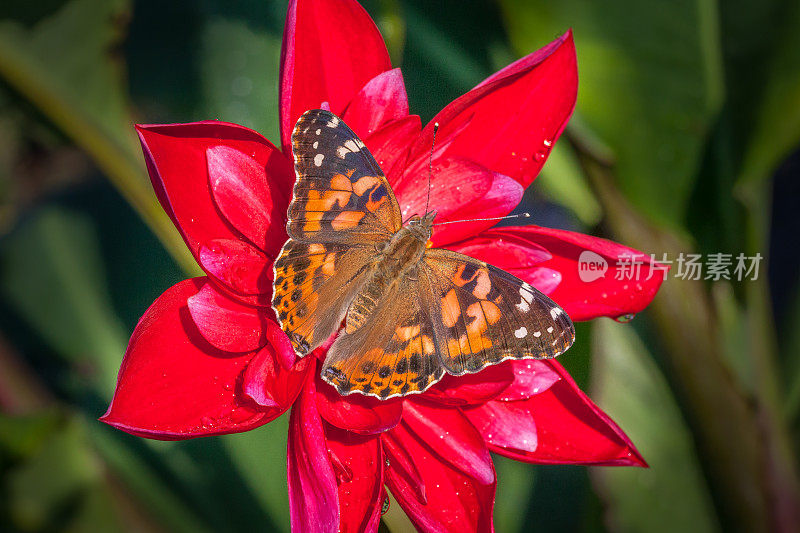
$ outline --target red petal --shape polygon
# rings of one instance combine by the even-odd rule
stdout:
[[[229,298],[216,290],[213,285],[208,283],[197,294],[188,298],[188,307],[191,317],[201,334],[210,344],[219,349],[228,352],[250,352],[262,347],[266,342],[265,331],[265,323],[268,319],[265,310],[242,305]]]
[[[404,448],[407,456],[412,459],[416,469],[421,475],[426,489],[426,503],[418,499],[415,488],[407,483],[406,479],[396,467],[397,457],[386,448],[389,465],[385,473],[387,485],[403,509],[418,529],[425,532],[455,531],[464,532],[493,531],[492,516],[494,503],[495,483],[484,485],[445,462],[436,454],[432,453],[425,442],[401,423],[390,433],[395,442]]]
[[[514,401],[527,399],[533,395],[542,393],[549,389],[555,383],[560,380],[559,374],[553,370],[547,362],[540,360],[516,360],[507,362],[513,371],[513,383],[499,394],[495,399],[505,401]]]
[[[552,279],[553,270],[560,275],[560,282],[548,295],[561,306],[573,320],[586,320],[602,316],[619,317],[640,312],[650,303],[664,279],[664,267],[651,262],[650,257],[636,250],[607,240],[569,231],[532,226],[495,228],[486,232],[481,237],[501,239],[512,238],[520,239],[547,249],[552,256],[549,260],[541,262],[527,272],[518,270],[512,272],[540,289],[541,269],[546,269],[544,279]],[[589,282],[582,281],[579,274],[580,255],[587,250],[608,264],[608,270],[602,278]],[[628,274],[633,274],[631,267],[632,257],[641,262],[639,279],[627,279]]]
[[[408,116],[408,101],[401,71],[397,68],[379,74],[365,85],[348,106],[342,118],[347,124],[359,137],[364,138],[372,134],[388,122]]]
[[[117,386],[111,406],[101,420],[131,434],[165,440],[172,440],[245,431],[267,422],[273,417],[248,400],[237,391],[237,383],[244,368],[252,358],[253,354],[234,355],[220,351],[209,345],[197,330],[189,314],[186,301],[208,283],[206,278],[197,278],[179,283],[163,293],[145,313],[134,330],[119,372]]]
[[[199,253],[199,261],[204,270],[210,273],[232,291],[246,295],[264,295],[264,300],[268,301],[272,292],[273,270],[271,261],[259,250],[243,240],[216,239],[201,245]]]
[[[390,431],[381,434],[381,440],[386,457],[391,457],[391,461],[387,460],[387,466],[391,467],[394,474],[401,477],[405,486],[412,491],[417,500],[424,505],[427,505],[426,489],[422,476],[418,470],[413,458],[409,454],[395,435],[402,435],[402,432],[394,432]]]
[[[520,202],[525,190],[513,179],[497,173],[487,194],[473,202],[462,204],[460,208],[445,217],[437,217],[437,221],[458,220],[464,220],[480,218],[491,218],[504,216],[511,212]],[[471,237],[496,224],[496,221],[476,221],[465,223],[450,224],[436,227],[431,240],[434,246],[440,247],[459,240]]]
[[[364,140],[366,145],[393,187],[398,183],[399,177],[404,171],[406,159],[412,143],[419,134],[421,126],[420,118],[414,114],[389,123]]]
[[[217,206],[227,220],[250,241],[262,250],[279,250],[287,238],[284,227],[288,204],[287,191],[279,189],[278,184],[270,184],[265,170],[254,158],[231,147],[223,145],[207,148],[207,153],[209,181],[213,196]]]
[[[291,369],[297,358],[296,353],[288,337],[283,331],[278,324],[269,320],[266,324],[265,332],[268,343],[274,347],[278,361],[284,369]]]
[[[280,97],[281,137],[284,148],[288,151],[291,132],[300,115],[306,110],[320,107],[323,102],[328,102],[332,112],[340,114],[365,84],[379,74],[391,68],[390,59],[381,35],[367,12],[354,0],[291,0],[288,9],[283,39],[280,79]]]
[[[434,160],[431,174],[429,210],[437,210],[436,222],[503,216],[512,210],[522,199],[523,188],[509,177],[500,175],[466,159],[441,157]],[[404,218],[417,214],[424,214],[429,194],[427,162],[425,167],[417,166],[407,169],[406,176],[394,189],[398,199]],[[473,236],[494,225],[497,221],[476,221],[435,227],[432,242],[438,246]]]
[[[291,411],[287,452],[287,469],[289,500],[292,531],[313,533],[322,532],[336,533],[340,520],[337,484],[335,474],[329,458],[323,425],[316,406],[313,375],[309,375],[303,390]]]
[[[571,31],[540,50],[521,59],[495,74],[442,110],[426,127],[412,152],[414,159],[425,158],[430,149],[430,141],[433,123],[440,123],[439,136],[446,137],[455,129],[466,126],[448,148],[446,154],[452,157],[466,157],[494,171],[512,177],[525,187],[531,183],[541,168],[552,146],[564,128],[573,110],[577,94],[577,63]]]
[[[190,124],[158,125],[141,125],[137,126],[152,184],[163,207],[183,236],[189,248],[197,259],[201,245],[217,239],[240,239],[238,235],[223,218],[213,201],[209,185],[206,151],[209,147],[226,146],[250,155],[265,171],[270,180],[288,191],[295,178],[290,163],[272,144],[257,133],[241,126],[215,121],[207,121]],[[265,250],[276,255],[278,250]]]
[[[536,451],[537,447],[537,432],[535,420],[529,405],[525,402],[514,402],[490,401],[483,405],[472,409],[465,409],[465,414],[486,440],[489,445],[508,449]]]
[[[383,432],[397,426],[403,414],[403,399],[399,398],[384,401],[358,394],[343,396],[338,393],[335,388],[323,381],[318,376],[317,381],[317,406],[322,417],[334,426],[361,434],[370,434]]]
[[[325,424],[325,432],[329,451],[338,482],[338,495],[341,521],[339,525],[339,532],[346,533],[376,532],[378,528],[383,500],[383,453],[380,440],[377,436],[362,436]]]
[[[407,428],[414,433],[429,446],[444,460],[482,484],[487,485],[495,482],[494,471],[490,455],[481,436],[459,409],[438,407],[408,400],[405,405],[403,421]]]
[[[499,365],[492,365],[478,373],[459,376],[445,375],[442,380],[425,392],[424,399],[452,405],[470,405],[481,404],[497,396],[513,383],[514,379],[512,368],[507,362]]]
[[[524,401],[505,402],[493,400],[489,402],[496,421],[490,437],[489,430],[478,425],[491,450],[516,460],[544,464],[586,464],[646,466],[645,461],[622,430],[582,392],[561,365],[554,361],[546,361],[548,365],[562,378],[545,392],[535,395]],[[527,418],[524,409],[531,413],[539,444],[527,447],[502,439],[502,435],[513,435]],[[472,421],[475,414],[481,407],[471,411],[468,415]],[[496,415],[501,412],[505,413],[503,417]]]
[[[508,234],[497,235],[496,230],[485,232],[473,238],[448,246],[448,248],[474,258],[483,260],[510,272],[517,270],[527,270],[553,258],[547,249],[525,238],[521,238],[509,233]]]
[[[307,373],[312,366],[308,364],[308,360],[301,360],[288,371],[278,364],[274,347],[266,344],[249,363],[243,375],[243,392],[255,402],[265,407],[277,407],[282,412],[293,404],[305,381]]]

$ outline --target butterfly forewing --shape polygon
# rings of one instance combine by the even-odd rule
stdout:
[[[281,325],[299,354],[304,355],[327,340],[337,330],[349,303],[367,278],[375,253],[375,246],[387,241],[401,226],[401,216],[394,194],[375,160],[354,133],[332,113],[322,110],[311,110],[301,116],[292,134],[292,146],[295,162],[296,181],[288,214],[287,231],[290,237],[275,263],[273,308]]]
[[[393,192],[377,163],[359,138],[338,117],[325,110],[311,110],[303,114],[294,128],[292,142],[297,177],[288,214],[287,231],[291,238],[309,242],[345,242],[351,245],[362,245],[390,238],[402,225],[401,215]]]

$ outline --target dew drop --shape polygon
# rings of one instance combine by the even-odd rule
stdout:
[[[381,513],[382,515],[386,513],[389,510],[390,502],[388,497],[385,497],[382,504]]]
[[[629,313],[627,314],[621,315],[615,318],[616,321],[620,323],[627,323],[633,320],[633,319],[635,315],[633,313]]]

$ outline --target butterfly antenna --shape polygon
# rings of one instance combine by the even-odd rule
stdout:
[[[427,214],[428,212],[431,190],[432,166],[432,160],[435,144],[436,135],[438,131],[439,126],[438,122],[434,123],[432,144],[429,159],[429,165],[428,186],[427,191],[426,204],[424,213]]]
[[[433,224],[434,226],[441,225],[464,222],[481,221],[503,220],[517,218],[529,218],[531,213],[525,212],[522,213],[498,217],[480,218],[450,221],[435,223]]]

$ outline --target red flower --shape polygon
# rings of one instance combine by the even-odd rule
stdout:
[[[304,110],[327,105],[360,135],[388,175],[406,216],[422,210],[427,188],[426,160],[433,128],[409,113],[401,72],[391,68],[383,40],[365,11],[355,1],[297,0],[290,3],[283,43],[280,104],[283,153],[254,131],[232,124],[212,121],[189,124],[138,126],[146,161],[158,199],[180,231],[206,276],[181,282],[161,295],[142,317],[131,338],[120,372],[114,399],[102,421],[133,434],[167,440],[245,431],[271,421],[292,406],[288,451],[288,474],[293,529],[315,531],[376,530],[387,486],[417,526],[424,530],[490,530],[496,480],[489,451],[532,463],[642,465],[646,464],[622,431],[580,391],[558,362],[552,361],[511,361],[462,378],[447,377],[423,395],[384,401],[358,395],[343,397],[317,377],[326,347],[299,361],[270,311],[272,263],[285,239],[285,216],[294,177],[288,152],[291,128]],[[576,59],[570,32],[551,44],[503,69],[446,107],[434,120],[441,124],[436,144],[431,202],[441,220],[504,215],[517,205],[571,115],[577,91]],[[530,226],[489,229],[491,223],[474,222],[436,227],[433,243],[481,258],[522,277],[550,295],[576,320],[636,313],[647,305],[661,284],[657,276],[638,285],[615,280],[619,257],[637,252],[611,242],[571,232]],[[590,284],[578,280],[578,256],[586,249],[610,263],[606,276]]]

